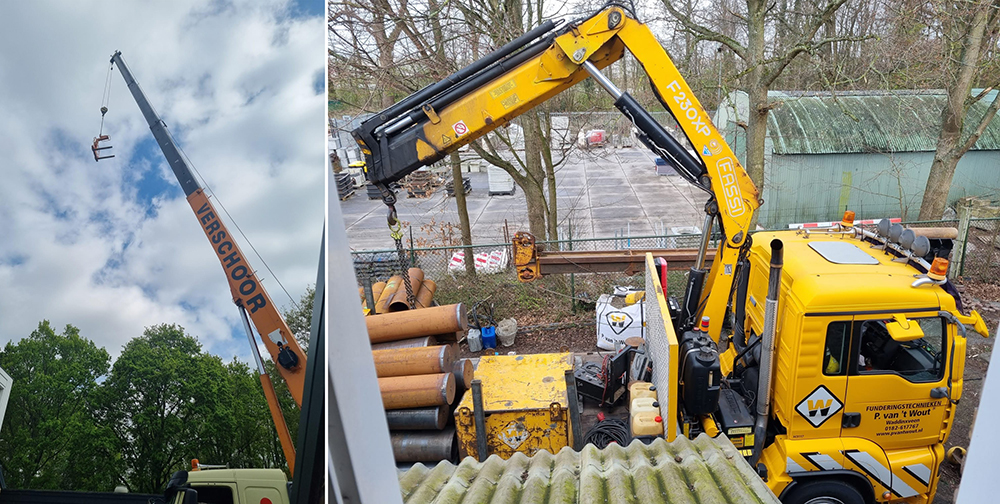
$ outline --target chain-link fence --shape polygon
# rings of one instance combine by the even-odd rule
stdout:
[[[462,302],[471,307],[478,303],[492,305],[496,320],[515,315],[526,325],[576,320],[576,315],[590,310],[601,294],[610,293],[615,286],[627,286],[642,290],[644,283],[644,274],[630,275],[625,271],[579,275],[550,275],[528,283],[519,282],[512,264],[512,247],[510,243],[494,244],[404,249],[404,266],[400,266],[397,250],[355,251],[352,256],[359,285],[384,281],[410,267],[422,268],[425,278],[433,280],[437,285],[434,299],[441,304]],[[698,246],[700,235],[665,235],[540,242],[546,250],[607,251],[632,249],[693,248]],[[684,272],[671,272],[667,282],[670,293],[678,295],[683,291]],[[475,275],[468,275],[465,263],[465,253],[473,256]]]
[[[976,279],[981,281],[992,282],[1000,280],[1000,218],[980,218],[978,219],[968,219],[968,225],[959,228],[961,245],[960,250],[962,254],[958,261],[958,274],[963,277]]]
[[[519,283],[512,262],[512,247],[510,243],[476,244],[470,247],[450,246],[424,248],[404,247],[404,264],[402,269],[397,250],[354,251],[352,255],[359,285],[385,281],[405,268],[420,267],[426,278],[436,281],[437,287],[435,300],[442,304],[462,302],[471,307],[480,302],[493,304],[495,319],[516,315],[528,324],[533,316],[543,323],[574,320],[578,313],[587,311],[602,293],[610,293],[614,286],[628,286],[643,289],[644,274],[629,275],[624,272],[547,276],[529,283]],[[951,260],[958,276],[989,282],[1000,280],[1000,218],[970,219],[966,230],[958,220],[909,222],[904,224],[909,227],[953,227],[959,229],[959,239],[955,241]],[[540,242],[546,250],[601,251],[652,249],[697,248],[701,238],[700,234],[650,236],[622,236],[592,239],[578,239]],[[667,277],[669,294],[681,296],[686,276],[684,271],[674,271]],[[467,275],[464,259],[465,253],[473,256],[475,275]],[[709,246],[715,247],[718,243],[714,238]]]

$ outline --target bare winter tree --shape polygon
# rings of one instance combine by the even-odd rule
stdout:
[[[518,155],[518,145],[502,132],[484,137],[480,141],[470,144],[474,151],[487,162],[506,171],[525,194],[530,232],[538,239],[558,239],[558,225],[556,183],[555,174],[557,168],[565,159],[565,151],[561,157],[553,156],[550,107],[542,105],[519,117],[517,121],[523,133],[523,155]],[[485,45],[498,47],[543,21],[543,14],[547,8],[545,0],[460,0],[456,3],[462,11],[472,33],[483,34]],[[509,151],[511,155],[503,156],[500,151]],[[498,141],[508,145],[497,146]]]
[[[1000,0],[948,0],[940,3],[942,22],[944,26],[944,53],[942,63],[947,77],[947,102],[942,111],[942,125],[919,213],[919,220],[935,220],[941,218],[947,204],[947,198],[957,165],[962,156],[971,149],[996,115],[1000,104],[1000,93],[996,93],[981,117],[968,117],[972,105],[986,98],[991,90],[1000,87],[1000,79],[996,80],[975,96],[970,96],[973,86],[981,76],[1000,65],[1000,55],[996,46],[1000,29]],[[971,132],[965,133],[965,119],[977,121]]]
[[[763,188],[764,163],[767,116],[773,105],[766,96],[771,86],[800,54],[812,54],[832,43],[854,37],[842,37],[833,32],[835,14],[847,0],[828,0],[822,3],[796,2],[792,5],[783,0],[776,8],[776,2],[765,0],[746,0],[744,6],[733,0],[726,0],[712,10],[715,14],[711,16],[703,12],[695,12],[675,0],[662,0],[665,7],[680,29],[690,33],[698,41],[712,41],[726,46],[744,65],[736,86],[746,92],[749,98],[750,108],[747,124],[747,139],[746,168],[752,180],[759,188]]]
[[[436,80],[442,79],[455,70],[455,62],[460,56],[447,54],[446,48],[452,40],[463,35],[455,30],[450,7],[435,0],[411,3],[407,0],[376,0],[366,1],[342,0],[329,3],[328,17],[330,72],[331,89],[339,88],[341,99],[347,98],[358,111],[374,112],[389,107],[397,100]],[[471,228],[465,195],[461,188],[461,159],[456,153],[449,157],[456,189],[455,196],[463,246],[472,246]],[[470,247],[466,254],[465,264],[467,273],[474,274],[474,259]]]

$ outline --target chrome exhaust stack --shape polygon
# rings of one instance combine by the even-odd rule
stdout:
[[[770,242],[771,249],[770,270],[768,280],[768,288],[765,306],[764,323],[761,339],[759,376],[756,407],[756,420],[753,453],[751,460],[751,466],[756,467],[765,441],[769,412],[769,405],[771,397],[771,387],[773,367],[774,341],[775,337],[778,302],[783,264],[783,244],[781,240],[775,239]]]

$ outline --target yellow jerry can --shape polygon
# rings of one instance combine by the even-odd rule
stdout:
[[[481,357],[474,377],[482,382],[483,407],[485,414],[486,442],[488,455],[495,454],[506,459],[518,451],[530,456],[543,449],[555,454],[562,448],[572,444],[565,376],[565,371],[574,369],[571,353],[489,356]],[[467,456],[478,457],[476,431],[472,391],[467,389],[454,413],[461,459]]]

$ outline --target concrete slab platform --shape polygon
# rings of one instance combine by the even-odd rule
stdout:
[[[630,228],[632,236],[649,235],[664,227],[701,226],[704,219],[703,207],[709,196],[678,176],[656,176],[653,155],[643,147],[574,152],[556,172],[557,201],[560,227],[565,230],[572,221],[574,238],[611,237]],[[489,196],[487,173],[467,173],[473,190],[466,196],[474,241],[483,245],[502,241],[505,223],[510,233],[527,229],[527,211],[523,192],[518,188],[512,196]],[[340,204],[351,247],[355,250],[390,249],[394,247],[386,226],[386,210],[380,200],[368,200],[363,190]],[[405,198],[405,190],[401,190],[397,210],[400,218],[412,227],[415,241],[429,242],[440,241],[433,231],[452,225],[457,235],[459,222],[454,198],[448,198],[442,186],[430,198]],[[408,243],[409,229],[404,234]]]

